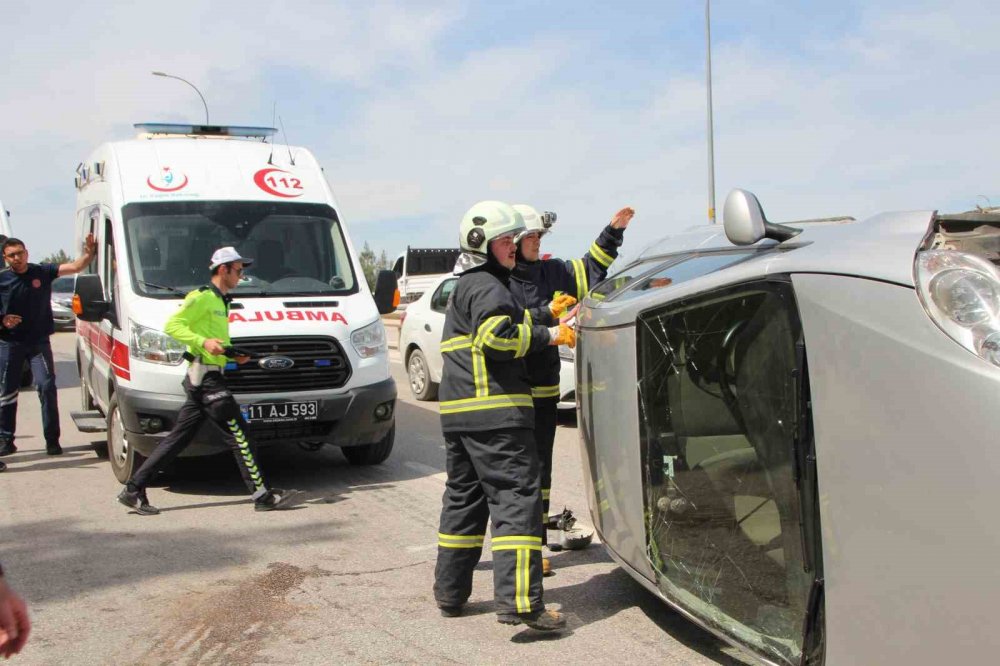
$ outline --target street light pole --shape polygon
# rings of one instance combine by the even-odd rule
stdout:
[[[706,63],[707,115],[708,172],[708,215],[710,224],[716,224],[714,157],[712,82],[711,46],[710,9],[710,0],[706,0],[705,7],[706,43]]]
[[[183,78],[158,71],[153,71],[152,75],[179,80],[185,83],[194,89],[201,99],[202,102],[205,109],[206,117],[206,125],[210,124],[209,121],[209,114],[207,104],[204,97],[195,85]]]

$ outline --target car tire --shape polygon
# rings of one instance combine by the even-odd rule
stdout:
[[[117,480],[122,484],[126,483],[145,460],[145,457],[138,453],[133,447],[129,446],[118,404],[117,396],[113,395],[110,401],[107,416],[107,446],[111,468]]]
[[[342,452],[350,464],[358,466],[363,465],[373,465],[382,463],[388,458],[393,448],[394,442],[395,427],[394,424],[385,437],[377,442],[371,444],[359,446],[342,447]]]
[[[416,348],[410,354],[407,361],[407,374],[411,391],[416,399],[420,401],[428,401],[433,400],[437,397],[439,385],[431,380],[426,358],[420,349]]]

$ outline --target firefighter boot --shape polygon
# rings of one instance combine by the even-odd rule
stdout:
[[[510,625],[518,625],[523,624],[534,630],[541,631],[556,631],[565,628],[566,624],[566,620],[563,614],[557,611],[549,610],[546,610],[534,613],[507,613],[498,615],[498,622]]]

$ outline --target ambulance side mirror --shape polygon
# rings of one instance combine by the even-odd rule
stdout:
[[[387,314],[392,312],[397,308],[400,298],[398,288],[398,282],[397,277],[392,270],[380,270],[377,276],[374,294],[374,299],[377,309],[380,314]]]
[[[103,286],[99,275],[88,274],[86,275],[78,275],[75,282],[75,289],[72,301],[72,309],[80,320],[91,322],[100,322],[110,313],[110,304],[105,300]]]

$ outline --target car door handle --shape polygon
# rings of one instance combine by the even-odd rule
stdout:
[[[430,325],[425,323],[424,326],[425,331],[430,332],[431,332],[431,328]]]

